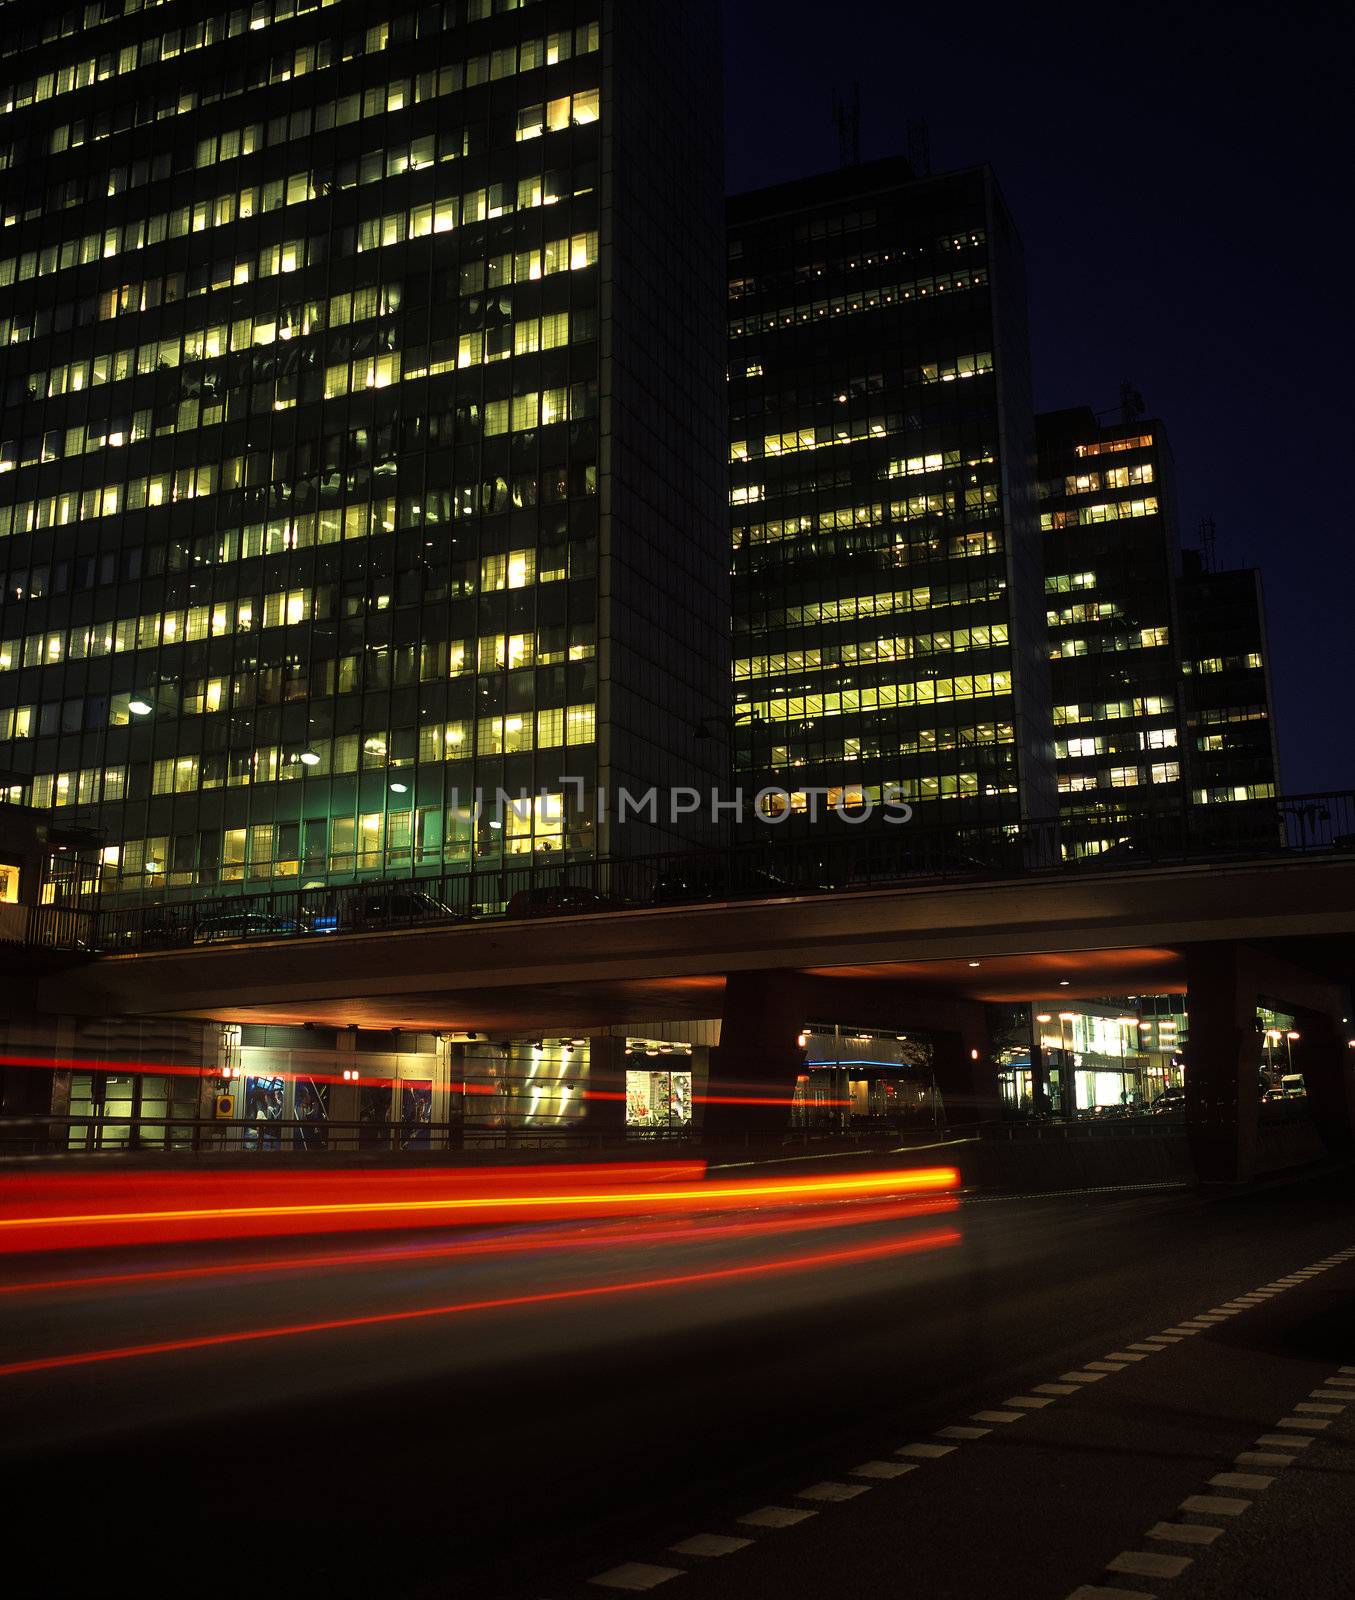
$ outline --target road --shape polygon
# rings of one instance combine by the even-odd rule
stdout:
[[[224,1242],[9,1259],[0,1273],[0,1456],[11,1563],[19,1596],[323,1596],[330,1600],[572,1600],[655,1590],[674,1600],[852,1600],[904,1594],[996,1600],[1347,1596],[1355,1586],[1355,1178],[1347,1171],[1219,1195],[1174,1186],[1036,1197],[964,1196],[954,1211],[881,1219],[865,1201],[741,1220],[640,1219],[601,1233],[570,1224],[283,1242]],[[17,1370],[22,1364],[184,1340],[204,1342],[88,1363]]]

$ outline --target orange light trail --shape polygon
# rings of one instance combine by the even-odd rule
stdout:
[[[506,1188],[504,1169],[463,1170],[448,1178],[438,1174],[404,1174],[395,1191],[358,1199],[352,1192],[354,1175],[338,1180],[345,1192],[335,1193],[334,1175],[297,1174],[260,1180],[240,1175],[220,1203],[96,1211],[83,1208],[76,1194],[44,1212],[5,1215],[4,1197],[0,1195],[0,1254],[82,1246],[396,1227],[557,1219],[567,1215],[694,1211],[944,1191],[958,1187],[958,1173],[952,1168],[903,1169],[809,1178],[797,1176],[705,1182],[672,1182],[670,1168],[648,1173],[623,1165],[592,1169],[593,1186],[577,1188],[583,1171],[568,1168],[506,1169],[519,1192]],[[577,1187],[523,1193],[524,1181],[560,1181],[567,1175]],[[364,1174],[367,1189],[397,1182],[387,1174]],[[254,1203],[239,1203],[239,1190],[254,1187]]]
[[[278,1339],[451,1317],[466,1314],[588,1300],[746,1279],[784,1272],[809,1271],[881,1259],[956,1245],[962,1240],[958,1230],[948,1229],[879,1244],[779,1258],[770,1261],[601,1285],[594,1285],[293,1324],[288,1324],[0,1363],[0,1378]]]
[[[88,1289],[131,1287],[144,1284],[255,1276],[487,1256],[491,1257],[601,1248],[753,1238],[782,1233],[891,1222],[957,1211],[960,1201],[950,1195],[874,1203],[857,1202],[828,1209],[809,1209],[746,1222],[688,1222],[657,1228],[635,1219],[614,1220],[593,1227],[549,1228],[524,1236],[465,1240],[449,1244],[388,1247],[261,1260],[30,1280],[0,1285],[0,1295],[76,1292]]]

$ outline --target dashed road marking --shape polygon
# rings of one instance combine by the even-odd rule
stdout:
[[[866,1484],[848,1484],[825,1480],[798,1491],[797,1498],[830,1502],[840,1502],[848,1500],[865,1493],[870,1486]]]
[[[965,1425],[951,1425],[937,1430],[937,1437],[948,1439],[971,1440],[985,1436],[991,1432],[990,1428]]]
[[[952,1453],[958,1447],[952,1443],[944,1445],[925,1442],[919,1442],[906,1445],[894,1451],[895,1455],[905,1457],[916,1457],[922,1459],[932,1459]]]
[[[1020,1407],[1030,1409],[1043,1408],[1054,1403],[1053,1396],[1021,1395],[1008,1398],[1003,1404],[1006,1407]]]
[[[1106,1360],[1125,1364],[1145,1359],[1146,1353],[1152,1353],[1138,1350],[1134,1346],[1128,1349],[1113,1351],[1108,1353]]]
[[[1060,1375],[1061,1381],[1069,1382],[1075,1384],[1088,1384],[1102,1379],[1106,1374],[1100,1371],[1080,1370],[1073,1370]]]
[[[1066,1600],[1156,1600],[1155,1596],[1140,1590],[1130,1590],[1118,1587],[1083,1585],[1069,1595]]]
[[[1202,1524],[1191,1524],[1159,1522],[1147,1531],[1147,1537],[1166,1541],[1198,1545],[1209,1545],[1222,1535],[1225,1529]]]
[[[1284,1468],[1291,1464],[1295,1457],[1275,1451],[1243,1451],[1234,1458],[1235,1464],[1241,1467],[1253,1467]]]
[[[1286,1434],[1268,1433],[1257,1437],[1255,1444],[1272,1447],[1281,1446],[1295,1450],[1309,1446],[1313,1442],[1312,1438],[1296,1434]]]
[[[804,1509],[769,1505],[755,1511],[742,1515],[735,1519],[740,1524],[757,1527],[779,1529],[795,1525],[817,1515],[816,1511]]]
[[[1044,1383],[1034,1386],[1036,1394],[1062,1395],[1077,1393],[1079,1385],[1070,1383],[1054,1383]]]
[[[1012,1423],[1023,1419],[1024,1413],[1020,1411],[994,1410],[986,1410],[972,1414],[972,1419],[977,1422],[992,1423]]]
[[[1274,1477],[1269,1475],[1245,1472],[1224,1472],[1213,1475],[1207,1482],[1213,1487],[1238,1490],[1259,1491],[1268,1488],[1274,1481]]]
[[[1295,1413],[1306,1415],[1315,1415],[1336,1416],[1342,1414],[1345,1409],[1344,1405],[1338,1405],[1319,1403],[1310,1400],[1296,1404]]]
[[[1180,1503],[1179,1510],[1209,1515],[1230,1516],[1239,1516],[1253,1504],[1250,1500],[1219,1495],[1209,1495],[1197,1494],[1188,1497]]]
[[[1295,1416],[1281,1419],[1277,1425],[1281,1428],[1290,1428],[1307,1431],[1319,1431],[1324,1430],[1331,1426],[1331,1419],[1325,1418]]]
[[[1172,1555],[1150,1551],[1125,1551],[1107,1563],[1107,1570],[1137,1576],[1171,1578],[1179,1576],[1193,1561],[1193,1557]]]
[[[651,1589],[675,1577],[683,1575],[683,1569],[640,1562],[627,1562],[588,1580],[590,1584],[630,1591],[642,1591]]]
[[[1114,1361],[1106,1359],[1092,1361],[1087,1363],[1086,1368],[1089,1372],[1104,1373],[1123,1371],[1128,1363],[1120,1361]]]
[[[703,1533],[692,1536],[669,1547],[674,1553],[703,1557],[715,1557],[727,1555],[748,1547],[753,1543],[752,1539]]]
[[[851,1475],[879,1479],[892,1479],[917,1469],[917,1463],[905,1462],[892,1462],[880,1460],[871,1460],[851,1469]]]

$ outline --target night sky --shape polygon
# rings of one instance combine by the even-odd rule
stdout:
[[[1267,598],[1283,787],[1290,793],[1355,786],[1355,523],[1352,268],[1355,153],[1349,97],[1355,11],[1344,5],[1004,5],[727,0],[726,17],[728,185],[735,192],[837,166],[831,95],[860,83],[862,159],[907,152],[907,122],[926,119],[933,172],[990,161],[1023,236],[1028,269],[1036,406],[1118,407],[1120,380],[1129,379],[1166,424],[1176,458],[1183,544],[1196,544],[1200,517],[1214,517],[1221,565],[1259,564]]]

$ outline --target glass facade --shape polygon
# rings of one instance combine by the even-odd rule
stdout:
[[[1197,551],[1187,551],[1182,596],[1185,723],[1190,755],[1192,799],[1197,805],[1229,805],[1270,799],[1278,793],[1278,770],[1269,669],[1269,656],[1260,573],[1253,568],[1218,572],[1207,567]],[[1273,817],[1273,807],[1257,808]]]
[[[1109,424],[1083,408],[1039,416],[1040,499],[1057,773],[1065,854],[1097,855],[1136,835],[1131,820],[1152,811],[1173,819],[1188,805],[1268,800],[1276,794],[1276,763],[1259,577],[1254,571],[1207,572],[1199,551],[1180,549],[1172,452],[1161,420],[1137,418]],[[1258,810],[1258,828],[1274,832],[1274,817]]]
[[[1054,811],[1024,290],[1019,242],[987,168],[916,180],[906,162],[890,159],[736,198],[730,204],[730,366],[735,744],[740,781],[789,791],[793,810],[809,786],[877,800],[896,794],[932,823],[1001,822]]]
[[[0,769],[32,804],[99,820],[105,893],[148,898],[400,876],[675,842],[636,825],[620,840],[594,803],[597,788],[713,778],[697,727],[727,696],[718,29],[706,3],[674,10],[639,0],[452,0],[408,10],[354,0],[268,0],[234,11],[107,0],[67,14],[10,4],[0,78]],[[531,806],[473,817],[469,800],[501,790],[537,796]]]
[[[1177,540],[1172,459],[1162,423],[1152,419],[1104,425],[1086,408],[1042,415],[1037,420],[1040,468],[1039,494],[1045,555],[1045,595],[1053,692],[1056,764],[1066,852],[1099,854],[1122,837],[1124,816],[1145,800],[1167,804],[1184,796]]]

